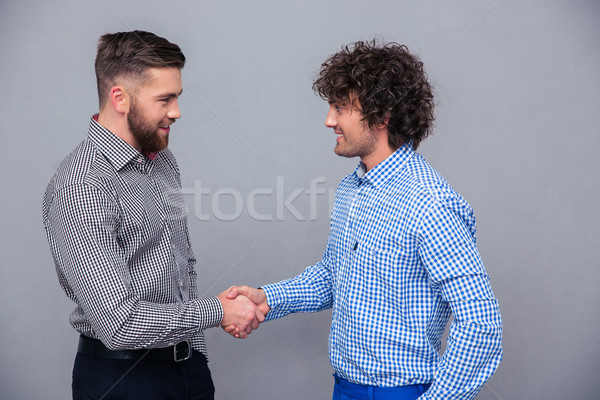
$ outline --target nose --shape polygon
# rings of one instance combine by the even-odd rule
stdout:
[[[181,113],[179,107],[178,102],[176,99],[171,103],[173,103],[172,107],[170,109],[167,114],[167,117],[171,119],[178,119],[181,117]]]
[[[335,116],[335,108],[333,104],[331,104],[325,120],[325,126],[329,128],[334,128],[337,124]]]

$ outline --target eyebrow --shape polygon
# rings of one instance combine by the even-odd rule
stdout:
[[[342,106],[345,106],[349,104],[349,99],[343,99],[345,98],[337,99],[331,99],[331,98],[326,101],[330,104],[330,105],[335,104]]]
[[[176,98],[180,96],[183,92],[183,88],[178,94],[174,93],[166,93],[160,94],[155,96],[155,98]]]

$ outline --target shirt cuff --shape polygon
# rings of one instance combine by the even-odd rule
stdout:
[[[287,297],[285,288],[283,284],[279,283],[274,283],[269,285],[261,286],[261,289],[265,292],[267,303],[271,310],[267,313],[265,321],[268,321],[283,317],[290,313],[289,309],[289,305],[287,305]]]
[[[208,297],[196,300],[198,307],[200,318],[200,326],[201,330],[203,330],[211,327],[215,327],[220,325],[223,319],[223,310],[222,305],[219,299],[215,296]]]

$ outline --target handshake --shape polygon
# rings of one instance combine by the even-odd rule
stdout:
[[[232,286],[217,296],[222,305],[223,311],[223,319],[220,325],[226,332],[235,337],[244,339],[254,330],[258,329],[260,323],[264,322],[266,314],[270,311],[264,291],[246,286]]]

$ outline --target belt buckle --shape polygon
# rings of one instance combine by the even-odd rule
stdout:
[[[185,340],[173,346],[173,351],[174,361],[177,362],[181,362],[190,359],[192,356],[192,350],[189,341]]]

